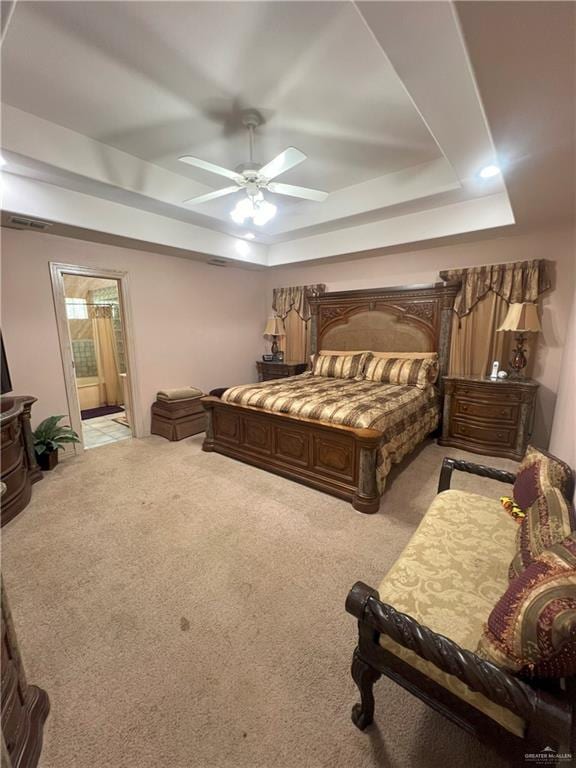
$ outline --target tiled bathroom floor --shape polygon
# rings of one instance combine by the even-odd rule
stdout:
[[[122,416],[121,412],[116,414],[102,416],[86,420],[82,422],[82,429],[85,449],[89,449],[132,437],[131,429],[113,420]]]

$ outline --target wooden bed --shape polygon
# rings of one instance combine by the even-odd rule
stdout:
[[[202,399],[209,418],[203,451],[216,451],[350,501],[356,510],[366,513],[378,512],[380,496],[376,481],[376,464],[383,433],[373,429],[360,429],[302,418],[226,402],[214,397]],[[312,351],[370,350],[376,352],[438,352],[440,376],[447,374],[453,303],[459,287],[458,283],[434,284],[328,293],[311,299]]]

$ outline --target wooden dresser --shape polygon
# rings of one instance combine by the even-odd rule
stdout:
[[[521,460],[531,435],[538,384],[530,379],[503,379],[492,380],[486,377],[474,376],[445,376],[444,381],[444,404],[442,434],[438,441],[440,445],[458,447],[475,453]]]
[[[284,378],[301,374],[306,370],[307,366],[306,362],[299,362],[257,361],[258,379],[260,382],[270,380]]]
[[[6,486],[6,491],[2,499],[1,525],[6,524],[27,506],[31,496],[31,485],[42,478],[42,472],[37,463],[35,455],[30,421],[31,407],[37,398],[29,396],[2,396],[0,422],[1,430],[1,480]]]
[[[16,634],[2,581],[1,594],[1,684],[2,768],[34,768],[38,763],[42,746],[43,726],[49,711],[49,700],[45,691],[27,682],[17,643]]]

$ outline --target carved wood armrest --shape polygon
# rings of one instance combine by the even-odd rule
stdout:
[[[456,459],[445,457],[440,472],[438,488],[438,493],[450,489],[452,473],[454,469],[511,484],[515,483],[516,475],[507,471],[479,464],[460,459]]]
[[[460,646],[448,638],[433,631],[409,616],[380,601],[378,592],[358,581],[349,593],[346,603],[346,610],[357,618],[361,626],[370,628],[372,636],[377,644],[379,634],[385,634],[400,645],[414,652],[424,659],[434,664],[441,670],[458,678],[472,690],[482,694],[491,701],[508,709],[533,726],[547,728],[549,735],[570,731],[571,707],[547,692],[534,688],[502,669]]]

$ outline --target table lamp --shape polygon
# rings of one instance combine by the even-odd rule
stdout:
[[[532,303],[513,303],[509,305],[507,314],[502,324],[496,331],[507,331],[516,333],[516,346],[512,352],[512,359],[510,363],[512,377],[520,378],[524,375],[523,371],[527,364],[526,351],[524,345],[526,341],[525,333],[535,333],[541,331],[541,327],[538,315],[537,305]]]
[[[283,320],[277,316],[273,316],[268,319],[264,332],[264,337],[268,336],[272,336],[272,342],[271,351],[274,356],[277,356],[278,352],[278,347],[277,338],[286,335]]]

